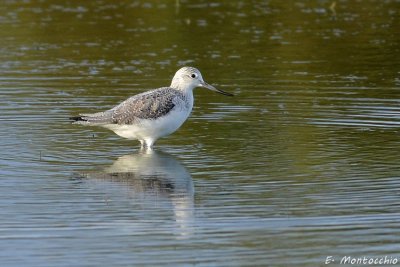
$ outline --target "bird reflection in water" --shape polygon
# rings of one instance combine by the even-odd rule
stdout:
[[[185,167],[177,160],[170,155],[165,153],[152,150],[142,150],[137,154],[121,156],[109,167],[100,172],[92,172],[83,174],[83,176],[93,181],[111,182],[128,189],[130,198],[132,198],[149,213],[155,210],[163,210],[156,207],[172,207],[176,223],[178,227],[177,231],[181,237],[189,236],[192,231],[192,224],[194,208],[194,188],[191,175]]]

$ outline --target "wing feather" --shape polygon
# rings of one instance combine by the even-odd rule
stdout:
[[[82,114],[77,121],[78,123],[101,124],[133,124],[142,119],[155,119],[164,116],[174,109],[176,105],[182,104],[184,98],[183,94],[176,90],[168,87],[162,88],[132,96],[115,107],[109,110],[92,114]]]

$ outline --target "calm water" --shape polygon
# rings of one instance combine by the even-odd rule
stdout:
[[[328,255],[336,261],[329,266],[338,266],[343,256],[389,257],[400,260],[400,167],[398,153],[400,142],[400,1],[324,1],[178,1],[162,4],[149,1],[108,1],[66,2],[4,1],[0,7],[0,141],[0,266],[324,266]],[[177,133],[158,141],[154,153],[140,153],[138,143],[122,139],[107,130],[71,125],[67,117],[83,112],[94,112],[109,108],[130,96],[148,89],[168,85],[175,71],[183,65],[193,65],[201,70],[206,81],[237,96],[230,98],[200,89],[195,89],[196,103],[191,117]]]

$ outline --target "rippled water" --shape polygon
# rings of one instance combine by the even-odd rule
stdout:
[[[330,255],[338,266],[343,256],[389,257],[399,259],[399,183],[400,171],[398,157],[400,117],[400,37],[398,1],[297,1],[241,1],[156,3],[143,1],[66,3],[6,1],[0,8],[0,97],[0,137],[2,150],[0,160],[0,264],[7,266],[322,266]],[[155,151],[151,153],[140,152],[138,143],[122,139],[107,130],[71,125],[67,117],[80,113],[105,110],[130,96],[154,87],[166,86],[177,69],[184,65],[198,66],[207,82],[237,95],[230,98],[200,89],[195,90],[195,107],[191,117],[178,132],[157,142]]]

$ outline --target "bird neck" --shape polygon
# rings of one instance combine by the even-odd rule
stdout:
[[[193,88],[187,88],[189,87],[184,88],[180,88],[172,87],[172,85],[171,84],[171,88],[179,92],[181,95],[182,100],[186,103],[185,104],[186,109],[191,111],[192,108],[194,103]]]
[[[187,84],[177,83],[172,82],[170,87],[177,90],[181,91],[185,94],[192,94],[194,87],[190,85]]]

